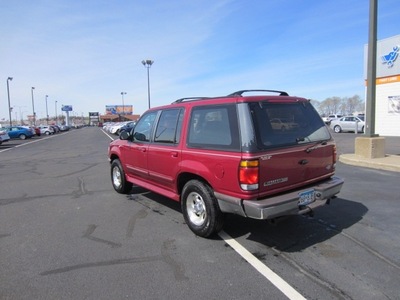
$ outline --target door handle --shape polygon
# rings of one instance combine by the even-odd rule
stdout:
[[[173,151],[172,153],[171,151],[171,156],[174,157],[178,157],[178,152],[177,151]]]

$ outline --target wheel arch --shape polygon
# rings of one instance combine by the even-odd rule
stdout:
[[[195,179],[200,181],[206,184],[212,188],[211,184],[203,177],[197,174],[192,173],[188,172],[184,172],[184,173],[179,174],[177,181],[177,193],[181,196],[183,188],[184,188],[185,184],[191,180],[193,180]]]

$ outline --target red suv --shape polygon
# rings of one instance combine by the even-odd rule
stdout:
[[[131,131],[123,132],[119,139],[110,143],[108,154],[111,165],[111,178],[114,189],[119,193],[130,193],[133,184],[140,186],[180,202],[185,220],[189,227],[196,235],[207,237],[221,230],[225,212],[257,219],[272,219],[283,216],[310,213],[317,207],[326,204],[340,192],[344,180],[334,176],[336,161],[336,147],[327,127],[309,101],[303,98],[290,96],[285,92],[268,90],[245,90],[221,97],[182,98],[169,105],[153,108],[144,113]],[[284,125],[275,127],[277,118]]]

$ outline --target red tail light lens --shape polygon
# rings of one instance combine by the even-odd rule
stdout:
[[[335,144],[333,147],[333,167],[335,167],[337,160],[337,149]]]
[[[259,161],[257,160],[243,160],[240,162],[239,173],[239,179],[240,185],[243,190],[254,190],[258,189],[259,185]]]

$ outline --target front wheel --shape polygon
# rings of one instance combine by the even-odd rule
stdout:
[[[131,183],[126,180],[124,172],[121,163],[118,159],[114,159],[111,165],[111,179],[113,187],[118,193],[122,194],[126,194],[130,192],[132,188],[132,183]]]
[[[223,223],[223,215],[219,208],[217,201],[210,186],[198,180],[191,180],[186,183],[182,191],[181,201],[182,211],[186,222],[190,229],[197,235],[203,237],[209,237],[213,234],[218,232],[222,229]]]
[[[337,124],[334,128],[334,132],[336,133],[340,133],[341,131],[341,127],[338,125]]]

